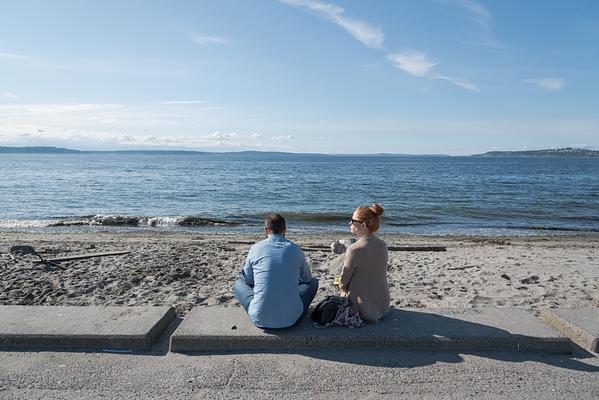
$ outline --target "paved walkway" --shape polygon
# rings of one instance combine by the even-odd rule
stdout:
[[[169,352],[169,340],[177,329],[184,331],[185,323],[176,317],[149,350],[126,353],[114,348],[86,352],[80,351],[0,351],[0,399],[85,399],[89,398],[118,399],[208,398],[215,399],[303,399],[311,398],[334,399],[462,399],[466,398],[599,399],[599,358],[577,347],[572,354],[553,354],[537,352],[452,350],[416,351],[354,346],[349,342],[337,348],[313,348],[277,350],[220,350],[216,352],[198,352],[183,354]],[[472,316],[454,310],[452,314],[410,315],[427,321],[457,319],[448,326],[475,327],[478,323],[481,332],[498,329],[488,318],[491,314],[481,312],[475,323]],[[0,338],[6,330],[5,320],[0,319]],[[504,335],[517,335],[507,323]],[[15,319],[16,325],[25,326],[24,320]],[[235,313],[226,312],[223,321]]]
[[[63,352],[0,352],[0,399],[165,399],[344,399],[466,399],[470,398],[517,399],[599,399],[599,358],[579,358],[566,355],[516,352],[483,352],[479,353],[350,349],[342,350],[311,350],[293,354],[276,353],[258,354],[220,354],[199,353],[191,355],[161,352],[139,355]]]

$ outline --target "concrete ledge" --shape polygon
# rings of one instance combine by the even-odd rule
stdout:
[[[253,326],[242,307],[195,307],[170,338],[170,350],[177,352],[240,350],[240,351],[304,349],[309,348],[346,348],[379,346],[400,349],[446,350],[462,350],[466,351],[499,350],[533,351],[567,353],[571,351],[570,340],[548,326],[529,312],[519,309],[498,308],[476,309],[393,309],[382,323],[353,329],[344,327],[314,328],[308,315],[295,327],[279,330],[263,330]]]
[[[599,352],[599,309],[554,309],[542,312],[542,318],[548,323],[581,347],[585,349],[596,353]]]
[[[152,342],[157,340],[176,315],[174,309],[170,307],[135,307],[59,306],[0,306],[0,349],[44,349],[49,348],[93,350],[113,349],[148,350]]]

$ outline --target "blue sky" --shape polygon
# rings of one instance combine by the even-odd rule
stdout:
[[[496,1],[451,0],[327,1],[306,0],[122,1],[54,1],[5,0],[0,3],[0,145],[45,145],[84,149],[189,149],[214,151],[249,150],[339,153],[420,153],[469,154],[492,150],[514,150],[573,146],[599,149],[599,2],[594,0]]]

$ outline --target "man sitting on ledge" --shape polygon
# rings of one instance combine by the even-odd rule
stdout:
[[[267,238],[251,246],[241,277],[235,284],[234,289],[236,297],[247,312],[253,324],[261,328],[285,328],[293,325],[299,321],[308,310],[318,288],[318,280],[312,276],[303,252],[297,244],[285,239],[286,225],[285,218],[281,214],[272,213],[266,217],[264,230]]]

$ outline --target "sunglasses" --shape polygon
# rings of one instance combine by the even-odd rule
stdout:
[[[353,219],[351,219],[349,223],[350,225],[355,224],[362,224],[365,222]]]

